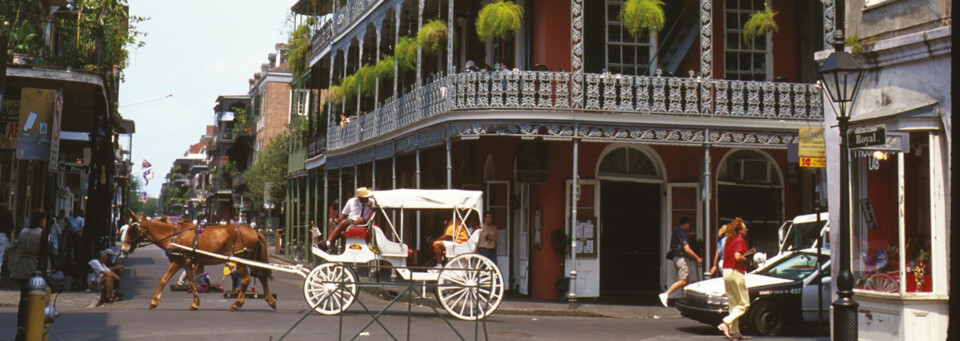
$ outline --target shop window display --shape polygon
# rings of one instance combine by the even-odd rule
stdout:
[[[923,292],[931,292],[931,246],[930,169],[929,136],[925,131],[909,134],[909,152],[902,153],[861,150],[852,151],[851,177],[853,198],[852,207],[854,230],[854,246],[853,263],[857,289],[896,294]]]

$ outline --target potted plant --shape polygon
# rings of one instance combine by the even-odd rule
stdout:
[[[629,34],[639,38],[641,34],[647,30],[652,30],[657,33],[663,28],[665,21],[665,16],[663,7],[664,2],[657,0],[629,0],[622,6],[620,17]]]
[[[447,24],[443,21],[439,19],[431,19],[418,31],[417,38],[417,43],[423,50],[425,52],[432,55],[439,51],[444,43],[447,39]]]
[[[523,23],[523,8],[512,1],[499,0],[499,1],[485,5],[478,14],[476,22],[476,28],[479,40],[484,43],[493,38],[507,39],[515,32],[521,28]]]
[[[326,90],[325,100],[330,103],[336,105],[341,104],[343,100],[344,96],[341,86],[331,86]]]
[[[778,27],[775,21],[775,16],[780,12],[774,12],[768,5],[764,10],[753,13],[743,27],[743,38],[747,46],[752,46],[754,39],[772,31],[778,32]]]
[[[386,57],[377,62],[374,67],[375,73],[378,78],[385,79],[390,79],[394,77],[394,63],[395,65],[394,57],[390,56],[386,56]]]
[[[570,288],[570,278],[565,276],[565,265],[566,255],[570,242],[569,236],[565,232],[563,229],[555,229],[551,236],[551,243],[560,258],[561,270],[561,275],[556,278],[557,282],[556,284],[558,292],[560,293],[560,299],[563,300]]]
[[[24,20],[19,26],[10,33],[10,48],[14,64],[27,64],[32,58],[31,53],[35,52],[36,45],[34,40],[37,36],[36,32],[32,24]]]
[[[400,37],[394,51],[394,57],[398,62],[400,70],[406,71],[407,70],[411,70],[416,68],[417,58],[417,40],[409,37]]]

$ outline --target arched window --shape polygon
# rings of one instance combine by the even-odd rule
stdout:
[[[750,150],[741,150],[735,152],[728,156],[721,167],[718,171],[718,181],[747,184],[764,184],[778,186],[782,185],[780,177],[772,161],[765,155],[759,152]]]
[[[598,176],[615,177],[648,178],[660,179],[656,166],[652,160],[643,152],[637,149],[628,147],[623,147],[614,150],[606,154],[599,165]]]

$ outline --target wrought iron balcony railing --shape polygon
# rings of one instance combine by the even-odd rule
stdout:
[[[626,113],[670,116],[727,118],[734,119],[822,120],[821,88],[813,84],[723,80],[656,76],[630,76],[603,74],[586,74],[582,84],[584,91],[582,103],[575,103],[572,94],[572,74],[565,72],[472,72],[450,75],[414,90],[393,101],[386,102],[378,109],[354,119],[342,128],[335,126],[328,129],[327,150],[337,150],[396,130],[426,118],[447,112],[520,110],[525,111],[569,111],[603,113]]]
[[[325,152],[327,147],[327,136],[315,136],[308,141],[307,146],[307,154],[308,158],[312,158]]]
[[[323,50],[326,47],[331,43],[333,34],[332,33],[332,29],[333,23],[330,21],[324,23],[320,28],[313,32],[313,35],[311,39],[311,58],[317,57]]]
[[[374,8],[376,4],[383,0],[351,0],[344,6],[336,10],[333,17],[332,35],[335,36],[347,29],[353,24],[357,22],[357,19]]]

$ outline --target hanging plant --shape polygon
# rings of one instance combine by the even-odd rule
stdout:
[[[439,51],[444,43],[447,39],[447,24],[443,21],[439,19],[431,19],[418,31],[417,40],[418,45],[428,54],[433,54]]]
[[[627,28],[629,34],[638,38],[647,30],[658,32],[663,28],[665,21],[665,16],[663,7],[664,2],[657,0],[628,0],[622,7],[620,14],[621,19],[625,28]]]
[[[476,28],[479,40],[482,42],[486,42],[495,37],[503,39],[507,38],[522,27],[523,19],[523,8],[512,1],[505,1],[501,0],[496,2],[485,5],[478,15],[476,22]]]
[[[341,83],[341,87],[344,99],[348,101],[354,99],[356,96],[358,89],[357,87],[358,85],[357,79],[355,75],[351,75],[344,77]]]
[[[775,16],[780,12],[774,12],[768,5],[764,10],[753,13],[743,27],[743,38],[747,46],[752,46],[753,40],[771,31],[778,32],[778,27],[775,21]]]
[[[394,76],[394,65],[395,61],[393,56],[387,56],[377,62],[374,68],[376,76],[382,79],[392,79]]]
[[[344,96],[342,88],[339,86],[330,86],[326,92],[325,101],[335,105],[341,104]]]
[[[374,65],[366,64],[359,69],[355,74],[356,79],[359,84],[362,97],[371,97],[375,94],[377,77],[376,72],[373,66]]]
[[[288,42],[290,46],[287,58],[288,64],[291,70],[294,81],[298,88],[301,82],[301,79],[306,69],[306,65],[309,61],[311,51],[308,27],[307,25],[301,25],[291,32]]]
[[[408,37],[400,37],[394,52],[394,56],[399,64],[399,68],[402,70],[411,70],[416,68],[417,60],[417,42],[415,39]]]

